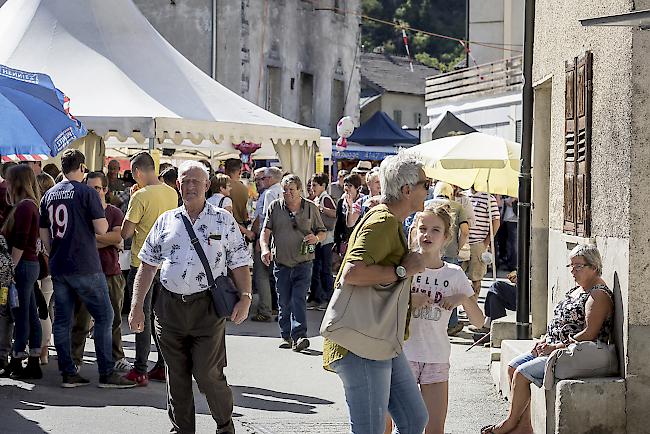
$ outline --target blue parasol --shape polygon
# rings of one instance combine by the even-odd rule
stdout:
[[[74,141],[86,135],[87,131],[85,127],[69,113],[66,107],[68,100],[62,92],[55,88],[51,78],[44,74],[27,72],[0,65],[0,155],[31,154],[45,154],[53,157]]]

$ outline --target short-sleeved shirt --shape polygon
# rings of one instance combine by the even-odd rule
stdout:
[[[131,267],[137,267],[140,265],[139,252],[151,228],[159,216],[166,211],[177,208],[178,202],[178,197],[176,191],[172,188],[163,183],[144,187],[136,191],[131,197],[126,214],[125,219],[135,224],[135,230],[131,247]]]
[[[233,203],[231,198],[224,195],[220,193],[216,193],[206,200],[208,201],[207,202],[215,206],[220,208],[224,208],[229,206],[232,207]]]
[[[490,194],[490,210],[488,210],[488,193],[476,192],[471,195],[470,199],[472,203],[474,215],[474,224],[470,227],[469,238],[469,244],[476,244],[483,241],[488,237],[491,223],[490,214],[491,212],[492,220],[500,220],[500,215],[498,206],[495,197]]]
[[[276,183],[267,189],[265,192],[263,207],[263,215],[265,216],[270,206],[274,201],[283,197],[283,191],[282,187],[280,183]]]
[[[238,223],[242,225],[248,220],[248,213],[247,209],[248,199],[248,190],[246,186],[239,180],[231,181],[231,197],[233,204],[233,215]]]
[[[474,293],[470,282],[460,267],[454,264],[444,263],[443,267],[436,269],[427,269],[423,272],[415,275],[412,280],[411,293],[424,293],[430,297],[432,304],[412,310],[410,323],[409,338],[404,345],[404,353],[409,361],[424,363],[448,363],[451,351],[451,345],[447,333],[447,327],[452,311],[440,307],[441,298],[459,294],[471,297]]]
[[[402,229],[402,223],[393,215],[385,204],[380,204],[370,210],[363,221],[354,230],[349,240],[348,248],[343,262],[362,261],[366,264],[371,265],[396,266],[400,264],[407,253],[407,244]],[[329,365],[347,354],[348,350],[328,339],[324,339],[323,363],[324,369],[330,369]],[[335,286],[337,286],[344,267],[342,265],[337,276]]]
[[[121,268],[119,262],[119,254],[117,246],[108,246],[99,249],[100,260],[104,274],[110,276],[121,274]],[[123,224],[124,215],[120,209],[112,205],[108,204],[104,211],[105,211],[105,215],[108,222],[108,232],[112,232],[115,227],[119,227]]]
[[[160,280],[164,287],[172,292],[186,295],[203,291],[208,289],[207,277],[202,264],[192,244],[182,219],[182,215],[189,217],[184,206],[163,213],[157,220],[146,239],[139,255],[140,259],[147,264],[160,267]],[[193,228],[208,260],[214,277],[227,274],[227,270],[249,265],[251,258],[247,245],[233,216],[223,209],[214,206],[206,202],[205,206],[194,223]]]
[[[86,185],[75,181],[64,180],[56,185],[46,192],[41,201],[40,210],[40,228],[49,228],[51,245],[49,261],[51,276],[101,273],[102,269],[97,248],[93,220],[104,218],[105,214],[98,193]]]
[[[17,204],[14,213],[14,224],[10,232],[6,234],[7,242],[9,249],[16,248],[23,251],[21,259],[29,261],[37,261],[37,242],[39,234],[39,208],[33,200],[26,199]]]
[[[301,254],[301,245],[305,236],[310,233],[315,234],[327,231],[321,218],[319,209],[313,202],[302,198],[301,206],[296,213],[291,213],[287,207],[284,198],[275,201],[271,204],[265,216],[264,227],[272,231],[272,244],[276,263],[288,267],[293,267],[301,263],[314,260],[315,253]]]

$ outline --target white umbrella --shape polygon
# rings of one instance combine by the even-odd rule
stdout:
[[[425,172],[429,177],[449,183],[466,189],[472,187],[477,191],[492,194],[502,194],[514,197],[518,197],[518,180],[520,160],[521,144],[483,133],[476,132],[468,134],[452,136],[434,140],[413,147],[408,150],[423,158],[425,165]],[[492,248],[493,264],[493,277],[496,281],[494,234],[490,223],[490,236]],[[491,223],[492,215],[489,199],[488,210]]]

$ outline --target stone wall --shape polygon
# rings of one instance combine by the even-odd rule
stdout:
[[[279,109],[274,108],[275,113],[296,122],[300,121],[301,73],[313,75],[313,107],[312,126],[321,129],[323,136],[335,133],[335,124],[339,116],[331,114],[334,79],[344,84],[345,113],[358,119],[360,86],[358,62],[359,18],[353,15],[327,10],[316,10],[312,2],[303,0],[221,0],[215,2],[217,19],[216,50],[216,79],[234,92],[267,109],[268,67],[279,68]],[[177,0],[176,5],[152,0],[134,0],[139,8],[159,32],[184,55],[207,74],[212,74],[212,0]],[[358,12],[361,0],[349,0],[344,3],[347,10]],[[318,2],[321,9],[334,6],[334,0]]]
[[[650,184],[647,179],[650,172],[650,57],[650,32],[631,27],[584,27],[579,24],[580,19],[630,12],[634,6],[638,9],[650,7],[650,1],[613,0],[567,1],[537,0],[536,5],[535,41],[533,81],[537,82],[552,77],[552,93],[550,143],[549,218],[548,313],[566,290],[575,283],[565,267],[569,249],[579,242],[596,242],[603,256],[603,278],[616,291],[617,315],[616,338],[620,343],[621,369],[626,381],[627,433],[648,432],[644,420],[650,389],[650,345],[647,338],[650,328],[650,300],[647,295],[650,278],[650,234],[646,223],[650,210]],[[572,237],[562,234],[563,214],[563,148],[565,95],[564,64],[588,50],[593,52],[593,102],[591,188],[592,232],[590,240]]]

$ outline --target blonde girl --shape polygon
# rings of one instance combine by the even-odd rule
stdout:
[[[425,434],[443,434],[448,404],[448,394],[449,362],[451,347],[447,333],[447,326],[452,309],[460,305],[464,307],[471,323],[481,327],[485,318],[476,301],[471,298],[474,294],[471,284],[460,267],[444,262],[441,258],[445,247],[451,238],[450,226],[452,218],[447,204],[429,207],[417,214],[411,227],[409,242],[412,250],[419,251],[425,258],[425,269],[422,273],[414,275],[411,289],[412,297],[412,306],[410,326],[410,337],[405,343],[404,351],[420,389],[429,414],[429,420]]]

